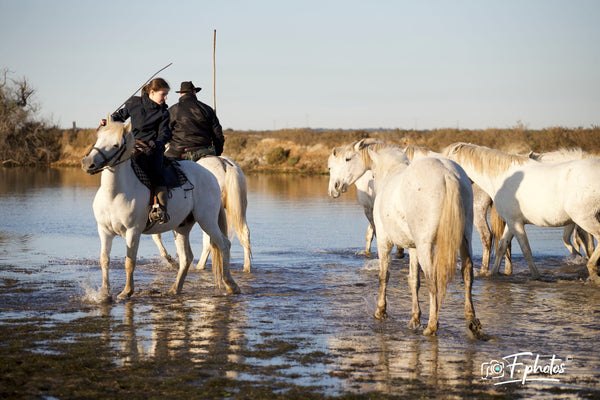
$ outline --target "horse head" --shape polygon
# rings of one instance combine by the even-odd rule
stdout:
[[[334,148],[328,159],[328,168],[330,176],[328,193],[331,197],[335,198],[339,197],[341,193],[346,192],[348,187],[353,184],[365,173],[367,169],[363,161],[360,151],[356,150],[356,142],[349,145]]]
[[[131,124],[112,121],[110,115],[108,115],[106,125],[98,128],[96,142],[82,159],[82,169],[89,174],[95,174],[106,168],[115,166],[126,161],[131,155],[135,141],[131,132]]]

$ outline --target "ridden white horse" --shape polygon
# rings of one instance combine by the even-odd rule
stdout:
[[[525,224],[533,224],[539,226],[563,226],[574,223],[593,235],[597,241],[600,237],[600,160],[596,159],[575,160],[556,164],[541,163],[524,156],[518,156],[481,146],[463,143],[456,143],[445,148],[444,154],[458,162],[467,172],[470,178],[485,190],[492,198],[499,215],[507,224],[499,246],[499,254],[502,254],[509,242],[516,236],[532,276],[535,280],[540,276],[534,262],[525,230]],[[587,263],[590,281],[600,285],[597,263],[600,257],[600,245],[594,251]],[[502,259],[496,256],[491,274],[497,274]]]
[[[179,263],[179,269],[176,280],[169,292],[171,294],[180,294],[193,255],[189,241],[189,233],[196,221],[210,235],[213,254],[213,271],[218,288],[224,283],[227,291],[231,293],[240,293],[239,288],[230,274],[230,243],[226,235],[227,225],[224,209],[221,203],[219,186],[214,176],[204,168],[190,161],[180,162],[180,166],[189,181],[181,187],[172,189],[169,204],[170,221],[166,223],[147,226],[151,192],[137,177],[132,168],[130,158],[135,142],[130,125],[111,121],[110,115],[106,126],[99,128],[96,142],[88,153],[82,160],[82,169],[86,172],[92,174],[102,171],[100,187],[94,199],[93,208],[98,227],[101,244],[100,262],[103,276],[102,290],[105,300],[111,300],[109,277],[110,253],[114,237],[118,235],[125,238],[127,249],[125,264],[126,280],[124,289],[117,297],[121,299],[129,298],[134,292],[133,272],[135,268],[140,235],[174,231]]]
[[[584,231],[575,224],[570,224],[564,227],[562,240],[565,247],[568,249],[572,256],[582,256],[578,249],[583,251],[585,258],[589,258],[593,252],[594,248],[594,242],[593,238],[589,233]],[[539,153],[530,152],[528,156],[533,159],[541,162],[550,163],[555,163],[588,158],[600,158],[597,156],[584,151],[580,148],[561,148],[554,151]],[[573,242],[571,239],[573,236]]]
[[[374,220],[378,239],[377,243],[380,262],[378,307],[374,317],[382,319],[387,317],[386,289],[389,278],[389,266],[391,249],[395,245],[408,249],[410,257],[409,285],[412,293],[412,315],[408,327],[415,328],[420,326],[421,311],[418,301],[418,292],[420,285],[419,264],[423,270],[427,280],[430,297],[430,309],[428,325],[423,334],[434,335],[438,328],[438,315],[448,280],[452,278],[456,269],[457,252],[461,254],[463,280],[465,285],[465,314],[469,336],[484,338],[480,322],[475,315],[471,295],[473,268],[471,256],[472,214],[472,192],[470,180],[457,164],[449,160],[436,158],[425,158],[408,165],[408,160],[400,149],[376,145],[360,147],[360,142],[352,147],[348,145],[342,157],[330,158],[328,164],[330,171],[329,189],[331,197],[336,197],[368,169],[373,170],[375,182]]]
[[[237,163],[229,157],[223,156],[206,156],[196,162],[205,168],[213,174],[217,180],[221,191],[221,197],[227,216],[227,220],[230,227],[233,227],[244,250],[244,257],[243,272],[251,272],[251,258],[250,235],[246,220],[247,202],[247,187],[245,175]],[[201,255],[198,263],[195,269],[202,270],[205,268],[210,252],[210,237],[204,231],[203,236],[203,246]],[[166,259],[169,263],[174,264],[174,261],[165,248],[162,242],[160,233],[159,234],[151,235],[158,248],[162,257]]]

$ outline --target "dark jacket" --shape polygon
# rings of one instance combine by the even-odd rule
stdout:
[[[140,97],[136,96],[130,98],[126,103],[124,107],[112,114],[112,119],[115,121],[124,122],[131,117],[132,132],[136,140],[148,141],[152,140],[156,143],[157,147],[164,149],[164,147],[169,141],[172,135],[169,127],[170,117],[168,110],[168,106],[165,104],[160,105],[151,100],[146,93]]]
[[[201,147],[205,148],[214,145],[217,156],[222,154],[224,142],[224,138],[221,126],[214,110],[209,106],[199,101],[194,93],[189,93],[180,97],[179,102],[169,108],[170,118],[170,129],[172,133],[172,138],[169,144],[169,149],[165,154],[170,157],[180,157],[186,150]]]

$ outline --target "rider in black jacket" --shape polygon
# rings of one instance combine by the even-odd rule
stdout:
[[[214,110],[209,106],[199,101],[195,94],[202,89],[194,86],[191,81],[181,83],[180,91],[175,91],[180,94],[179,102],[169,108],[170,118],[170,129],[173,137],[169,143],[169,148],[165,154],[169,157],[195,161],[206,155],[222,155],[224,140],[221,126]]]
[[[136,150],[134,154],[135,160],[147,174],[152,184],[156,189],[159,207],[151,211],[150,218],[163,224],[168,221],[169,217],[166,211],[168,194],[165,180],[163,174],[163,157],[165,146],[171,138],[171,132],[169,126],[170,119],[167,105],[165,102],[170,88],[167,82],[161,78],[155,78],[143,88],[141,97],[131,97],[121,109],[112,114],[113,121],[124,122],[131,117],[132,132],[136,140]]]

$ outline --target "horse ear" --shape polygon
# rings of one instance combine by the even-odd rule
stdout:
[[[337,156],[337,149],[335,146],[332,151],[332,154],[334,157]]]
[[[131,121],[128,121],[124,126],[124,134],[128,134],[131,130]]]
[[[106,120],[106,124],[108,124],[112,122],[111,114],[109,113],[108,112]]]
[[[372,161],[374,161],[378,159],[378,155],[376,151],[375,151],[370,147],[367,148],[367,149],[369,156]]]
[[[361,140],[357,142],[355,146],[354,147],[356,151],[361,150],[365,147],[364,144],[364,143],[366,139],[361,139]]]

